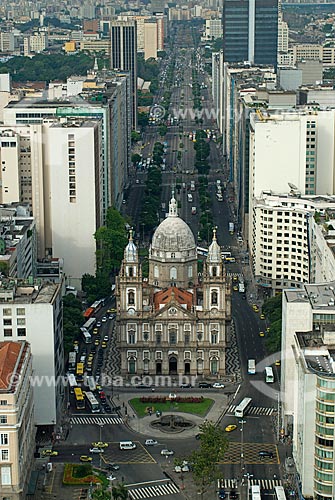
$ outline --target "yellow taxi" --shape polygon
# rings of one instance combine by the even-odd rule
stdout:
[[[85,455],[81,455],[80,457],[80,461],[83,462],[90,462],[92,461],[92,457]]]
[[[98,328],[94,328],[93,331],[93,335],[99,334],[97,333],[99,332]]]
[[[97,339],[94,341],[94,345],[97,346],[99,345],[100,341],[101,340]]]
[[[107,348],[107,342],[103,341],[101,345],[102,348]]]
[[[281,360],[277,359],[275,362],[275,366],[280,366],[281,364]]]
[[[231,424],[227,426],[226,425],[225,430],[226,432],[230,432],[234,431],[237,427],[237,425]]]
[[[260,337],[264,337],[265,335],[263,331],[260,331],[259,334]]]
[[[253,304],[252,307],[255,312],[259,312],[259,308],[257,304]]]
[[[94,442],[92,443],[92,447],[105,448],[109,446],[110,445],[106,442],[102,442],[98,441],[100,442]]]
[[[54,451],[50,449],[46,449],[48,450],[43,450],[42,452],[42,456],[50,456],[50,457],[54,456],[58,456],[58,451]]]
[[[236,282],[238,281],[238,276],[234,275],[233,277],[233,281]]]
[[[238,291],[238,286],[236,285],[234,285],[233,288],[234,291]]]
[[[262,312],[260,315],[260,319],[263,320],[265,319],[265,316]]]

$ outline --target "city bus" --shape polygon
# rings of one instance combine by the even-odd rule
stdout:
[[[96,323],[96,318],[94,317],[90,317],[92,318],[88,319],[82,327],[84,329],[89,330],[94,327],[94,326]]]
[[[77,363],[76,370],[76,378],[78,383],[82,383],[83,382],[84,368],[84,363]]]
[[[251,500],[261,500],[260,486],[258,485],[252,485],[251,488]]]
[[[87,379],[87,384],[91,392],[94,392],[96,389],[96,384],[95,380],[93,376],[88,376]]]
[[[90,333],[85,328],[81,327],[80,329],[83,337],[84,343],[88,344],[92,342],[92,337]]]
[[[268,383],[272,383],[274,382],[274,378],[273,371],[272,367],[265,367],[265,382]]]
[[[92,392],[85,392],[85,396],[87,400],[89,406],[92,413],[99,413],[100,411],[100,407],[99,403],[95,397]]]
[[[255,359],[249,359],[248,362],[248,374],[252,374],[252,375],[256,373],[256,366]]]
[[[77,387],[78,388],[74,388],[75,401],[76,407],[78,410],[85,409],[85,401],[83,393],[81,388]]]
[[[76,364],[76,352],[73,351],[69,353],[68,366],[68,370],[70,373],[74,373],[75,372]]]
[[[74,374],[68,374],[67,377],[69,389],[70,393],[72,394],[74,393],[74,389],[78,386],[76,378]]]
[[[240,418],[241,418],[246,414],[247,410],[250,405],[252,401],[252,399],[250,398],[244,398],[241,402],[235,409],[235,417]]]
[[[276,500],[286,500],[286,497],[284,488],[281,486],[275,486],[274,491],[275,489],[275,494]]]

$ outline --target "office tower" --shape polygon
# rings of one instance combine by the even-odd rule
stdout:
[[[111,23],[111,69],[115,69],[129,72],[131,81],[132,119],[132,128],[136,130],[137,124],[137,34],[136,21],[132,20],[116,20]]]
[[[1,403],[0,407],[1,465],[1,475],[0,494],[2,499],[20,500],[26,498],[31,472],[34,465],[33,453],[35,448],[35,437],[33,391],[33,387],[29,380],[33,376],[32,365],[32,358],[29,344],[25,340],[14,342],[6,340],[0,343],[0,397]]]
[[[276,66],[277,60],[278,28],[278,0],[225,0],[223,11],[223,28],[224,50],[224,58],[226,62],[236,62],[249,61],[253,64],[271,64]]]

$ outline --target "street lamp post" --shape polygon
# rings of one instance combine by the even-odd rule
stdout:
[[[102,440],[102,430],[104,426],[103,422],[98,424],[99,428],[99,441],[101,444]],[[100,458],[99,465],[99,466],[101,470],[102,463],[102,459],[101,454],[100,452],[99,457]]]
[[[241,430],[240,428],[241,434],[241,451],[240,455],[241,467],[241,475],[243,478],[244,464],[244,424],[247,422],[244,420],[240,420],[239,422],[241,425]]]

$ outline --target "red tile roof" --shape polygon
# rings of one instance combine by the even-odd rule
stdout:
[[[155,293],[154,296],[154,302],[155,310],[159,309],[161,304],[165,304],[169,303],[173,299],[181,305],[186,303],[187,310],[191,310],[193,302],[193,294],[185,290],[174,287],[170,287],[166,289]]]
[[[0,342],[0,390],[10,390],[13,381],[12,374],[15,374],[15,369],[17,365],[18,358],[19,358],[22,346],[22,343],[16,342],[10,342]]]

